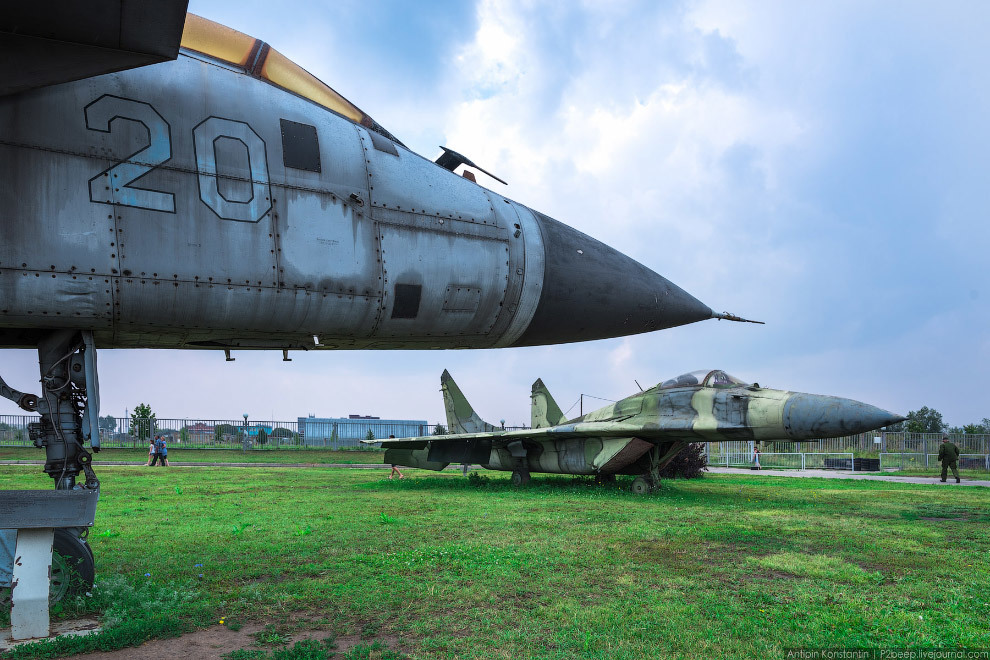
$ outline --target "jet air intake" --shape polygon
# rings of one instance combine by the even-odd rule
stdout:
[[[538,212],[534,212],[542,234],[545,248],[545,273],[539,302],[528,328],[513,345],[524,346],[585,341],[643,333],[688,324],[714,317],[710,308],[668,280],[640,263],[603,243]]]

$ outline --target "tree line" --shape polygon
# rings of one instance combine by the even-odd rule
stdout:
[[[950,426],[944,422],[942,414],[935,409],[925,406],[916,411],[910,411],[907,415],[907,421],[887,427],[887,431],[903,431],[911,433],[941,433],[964,434],[990,434],[990,418],[983,418],[980,422],[968,424],[961,426]]]

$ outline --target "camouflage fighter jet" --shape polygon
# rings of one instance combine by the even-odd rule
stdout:
[[[705,370],[688,373],[579,417],[568,421],[540,378],[532,385],[531,429],[506,431],[484,421],[476,414],[446,369],[440,377],[450,434],[383,441],[386,463],[442,471],[449,463],[478,463],[487,469],[512,471],[512,482],[519,486],[529,481],[531,472],[594,475],[598,481],[612,481],[617,474],[637,476],[631,487],[634,493],[646,493],[659,486],[659,473],[686,445],[697,442],[790,440],[806,441],[857,434],[903,421],[904,417],[852,399],[771,389],[744,382],[720,370]]]

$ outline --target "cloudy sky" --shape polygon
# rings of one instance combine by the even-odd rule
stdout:
[[[278,2],[191,0],[189,10],[267,41],[357,104],[414,150],[432,159],[443,144],[461,152],[511,184],[482,183],[608,243],[659,272],[712,307],[767,322],[762,326],[711,321],[649,335],[566,346],[472,352],[310,352],[284,364],[279,353],[239,353],[231,364],[218,352],[101,351],[100,357],[103,412],[116,415],[148,401],[160,416],[292,418],[356,413],[441,420],[439,373],[448,367],[483,418],[528,423],[530,382],[541,376],[565,410],[583,393],[615,400],[678,373],[715,366],[766,386],[852,397],[903,413],[926,405],[938,409],[953,426],[990,417],[990,399],[981,374],[990,373],[990,166],[990,41],[990,4],[982,2],[674,2],[390,1]],[[32,390],[37,379],[35,353],[0,350],[5,379],[15,387]],[[18,412],[4,401],[0,413]]]

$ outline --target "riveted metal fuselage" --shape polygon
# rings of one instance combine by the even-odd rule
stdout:
[[[544,255],[541,232],[532,211],[439,167],[391,141],[306,100],[217,63],[183,53],[176,61],[0,98],[0,211],[4,235],[0,245],[0,331],[7,329],[5,345],[19,345],[17,330],[65,327],[93,330],[101,347],[178,347],[313,348],[315,334],[324,348],[492,347],[514,343],[528,326],[541,295]]]
[[[711,318],[710,309],[659,275],[600,242],[434,164],[378,132],[224,62],[183,50],[178,60],[0,97],[0,227],[0,346],[33,346],[38,332],[61,328],[91,330],[102,347],[351,349],[472,348],[561,343],[645,332]]]

